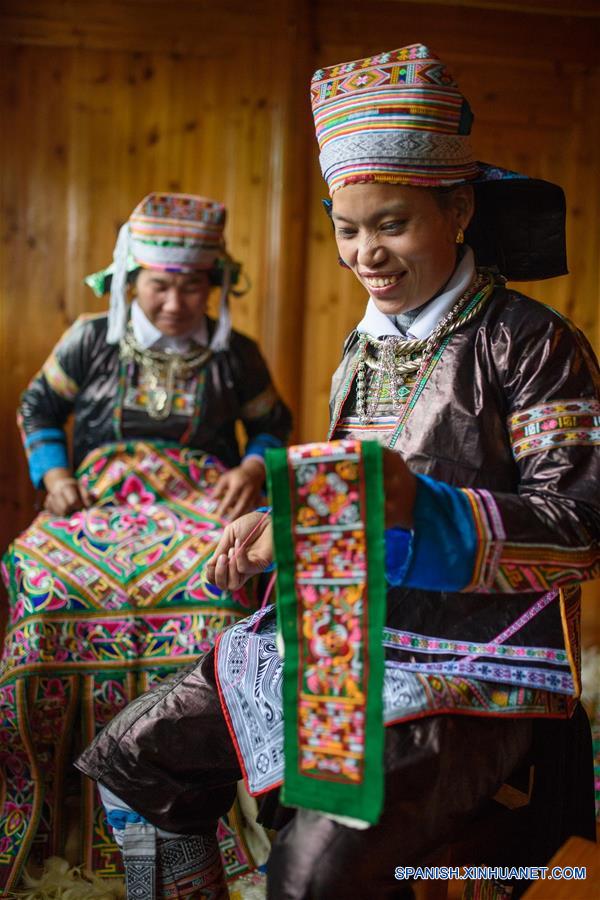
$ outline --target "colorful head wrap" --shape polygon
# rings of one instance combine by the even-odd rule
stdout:
[[[137,205],[129,219],[120,229],[111,266],[85,279],[96,293],[103,295],[110,285],[110,301],[107,339],[109,343],[118,343],[124,335],[127,319],[126,284],[128,273],[140,267],[155,268],[163,271],[187,273],[207,270],[213,283],[223,285],[218,325],[210,346],[216,350],[227,348],[231,327],[228,305],[228,293],[237,279],[240,268],[227,254],[223,234],[226,217],[225,206],[217,201],[193,195],[155,192],[148,195]]]
[[[368,181],[431,188],[472,184],[476,190],[476,214],[466,234],[480,265],[497,266],[506,277],[523,281],[566,274],[565,205],[563,190],[555,184],[476,161],[470,143],[473,112],[444,63],[426,45],[415,45],[315,71],[311,85],[311,98],[322,173],[331,194],[345,186]]]

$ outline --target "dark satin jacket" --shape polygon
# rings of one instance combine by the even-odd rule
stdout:
[[[264,452],[265,446],[279,446],[287,441],[291,426],[290,412],[275,390],[266,364],[255,342],[237,331],[232,331],[228,350],[214,352],[188,383],[180,385],[179,406],[164,421],[151,418],[144,407],[143,391],[140,387],[138,365],[120,361],[119,346],[106,343],[107,314],[80,317],[68,331],[22,395],[19,416],[26,448],[31,456],[46,441],[48,447],[63,434],[62,429],[69,414],[74,413],[73,464],[76,468],[86,455],[103,444],[123,439],[147,438],[179,441],[217,456],[228,466],[238,465],[240,457],[235,431],[236,420],[242,420],[248,437],[246,452]],[[207,319],[209,337],[214,332],[215,323]],[[266,434],[272,441],[262,439]]]
[[[413,471],[464,489],[472,506],[477,534],[477,551],[471,581],[460,593],[397,587],[388,592],[388,626],[408,632],[446,640],[490,642],[548,593],[557,588],[558,598],[528,620],[506,643],[544,649],[543,665],[552,665],[551,648],[566,649],[576,696],[579,692],[579,582],[600,576],[600,379],[597,362],[585,337],[573,325],[550,308],[499,285],[481,313],[454,333],[431,371],[395,445]],[[349,435],[339,420],[355,413],[355,389],[359,342],[355,331],[346,342],[343,359],[332,380],[330,437]],[[524,699],[520,706],[547,714],[565,714],[572,704],[562,694],[542,694]],[[438,662],[449,657],[389,649],[388,657],[399,661]],[[469,679],[454,679],[464,689]],[[537,662],[524,660],[523,670]]]

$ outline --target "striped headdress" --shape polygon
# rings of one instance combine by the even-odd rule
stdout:
[[[227,254],[224,238],[226,210],[222,203],[196,195],[154,192],[145,197],[135,208],[129,219],[120,229],[113,255],[113,263],[107,268],[84,279],[97,295],[103,295],[110,287],[110,300],[107,339],[108,343],[118,343],[124,335],[127,322],[126,282],[128,274],[139,267],[159,269],[167,272],[188,273],[196,271],[207,271],[212,284],[221,284],[222,290],[218,325],[211,342],[212,350],[227,349],[231,328],[228,301],[229,290],[236,283],[241,267]]]
[[[139,265],[168,271],[185,272],[210,269],[217,258],[223,254],[224,244],[223,234],[226,217],[226,209],[222,203],[195,195],[166,193],[151,193],[140,202],[131,215],[128,223],[130,252]]]
[[[319,143],[321,169],[331,194],[344,185],[372,181],[430,187],[459,184],[477,177],[479,170],[471,149],[469,138],[473,117],[469,106],[444,64],[423,44],[414,45],[355,61],[317,70],[312,78],[311,97],[317,138]]]

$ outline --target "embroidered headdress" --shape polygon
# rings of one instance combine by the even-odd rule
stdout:
[[[228,306],[228,295],[239,274],[240,268],[227,254],[223,234],[226,217],[225,206],[217,201],[193,195],[155,192],[148,195],[137,205],[127,222],[121,227],[115,247],[112,266],[84,279],[98,295],[103,295],[110,287],[110,301],[107,339],[109,343],[118,343],[124,335],[127,319],[126,284],[128,273],[140,267],[154,268],[169,272],[188,273],[196,271],[207,271],[213,284],[221,284],[222,292],[218,326],[211,341],[211,348],[217,350],[227,348],[231,327]]]
[[[415,45],[315,71],[312,81],[311,98],[322,173],[332,195],[342,187],[356,183],[375,182],[433,188],[449,188],[470,182],[476,190],[476,213],[466,234],[479,264],[497,266],[507,278],[525,280],[551,277],[567,273],[564,229],[565,205],[563,190],[556,185],[476,161],[469,139],[474,115],[445,64],[423,44]]]

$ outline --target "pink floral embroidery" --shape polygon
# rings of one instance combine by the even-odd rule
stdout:
[[[146,488],[140,478],[136,475],[128,475],[119,491],[115,495],[116,499],[121,503],[133,506],[140,506],[149,505],[155,502],[156,498],[154,494]]]

